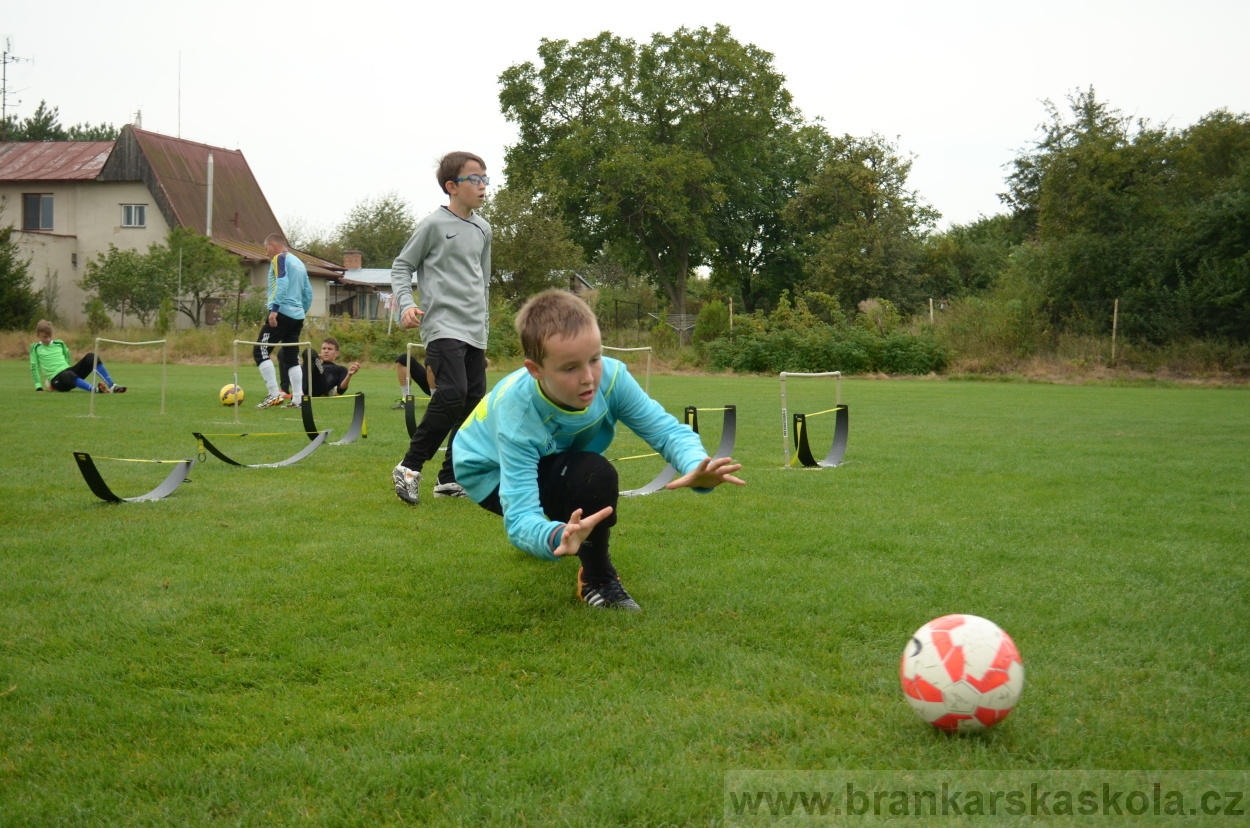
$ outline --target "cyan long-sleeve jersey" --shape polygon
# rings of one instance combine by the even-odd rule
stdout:
[[[295,319],[303,319],[312,305],[313,294],[306,267],[298,257],[289,251],[284,251],[273,257],[268,273],[268,309]]]
[[[445,206],[423,218],[393,264],[391,275],[392,288],[400,313],[418,305],[412,290],[412,280],[415,272],[422,311],[420,330],[422,342],[426,344],[441,338],[455,339],[482,349],[487,348],[489,320],[488,312],[492,233],[490,225],[475,213],[465,220]]]
[[[70,352],[66,344],[62,340],[54,339],[46,346],[39,342],[32,343],[29,350],[30,354],[30,370],[36,388],[42,388],[44,381],[49,381],[59,373],[70,367]]]
[[[556,560],[553,550],[558,547],[564,523],[548,520],[540,504],[537,469],[541,457],[565,451],[591,451],[603,454],[614,438],[617,421],[625,424],[683,475],[692,470],[708,456],[697,435],[646,394],[620,361],[604,357],[602,382],[589,408],[572,412],[553,403],[542,391],[538,382],[523,367],[502,379],[460,427],[453,446],[455,477],[474,501],[481,502],[498,487],[507,537],[514,546],[539,558]]]

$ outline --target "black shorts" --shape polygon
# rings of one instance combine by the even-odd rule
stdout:
[[[49,380],[49,384],[54,391],[63,392],[73,391],[77,387],[76,379],[87,379],[96,364],[93,352],[88,352],[74,365],[60,372]],[[104,365],[101,361],[98,365]]]
[[[277,324],[271,327],[267,322],[262,326],[257,341],[267,344],[254,346],[253,356],[257,365],[270,358],[271,347],[280,343],[297,343],[304,323],[304,319],[295,319],[278,312],[277,317]],[[288,370],[297,364],[299,356],[297,348],[287,347],[279,350],[279,364]]]

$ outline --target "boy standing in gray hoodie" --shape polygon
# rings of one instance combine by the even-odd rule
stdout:
[[[452,152],[442,158],[436,175],[441,189],[449,196],[449,203],[422,220],[392,265],[391,280],[403,328],[420,327],[426,363],[434,373],[434,392],[402,462],[393,469],[392,479],[397,496],[409,505],[418,503],[422,467],[447,440],[447,450],[433,490],[434,497],[466,497],[464,489],[454,480],[451,445],[460,424],[485,395],[489,289],[492,232],[489,224],[474,211],[484,203],[488,181],[484,160],[468,152]],[[415,272],[420,306],[410,286]]]

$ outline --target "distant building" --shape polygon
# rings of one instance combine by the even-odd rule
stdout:
[[[34,289],[45,288],[53,278],[58,295],[57,310],[71,326],[85,322],[85,292],[78,287],[85,265],[112,244],[119,248],[146,251],[150,244],[163,242],[170,227],[183,227],[211,237],[213,242],[238,255],[249,270],[252,285],[264,290],[268,265],[263,243],[268,234],[283,232],[241,151],[221,148],[149,132],[127,124],[115,142],[0,142],[0,225],[14,225],[14,239],[30,262]],[[314,294],[311,316],[329,315],[329,285],[338,282],[344,267],[296,250],[308,268]],[[208,227],[208,159],[213,159],[212,228]],[[216,307],[209,304],[207,323],[215,322]]]
[[[362,252],[350,249],[343,252],[343,274],[330,288],[330,306],[332,315],[347,315],[354,318],[375,319],[386,319],[393,306],[387,304],[392,295],[391,268],[362,268]],[[412,281],[415,293],[415,275]]]

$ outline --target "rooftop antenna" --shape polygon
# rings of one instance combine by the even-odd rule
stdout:
[[[181,138],[181,53],[180,49],[178,53],[177,74],[177,137]]]
[[[30,59],[16,56],[11,53],[12,46],[10,37],[5,37],[2,61],[2,68],[0,68],[0,141],[7,141],[8,113],[8,97],[10,91],[7,84],[7,67],[10,63],[27,62],[34,62]],[[17,100],[17,104],[22,103]]]

